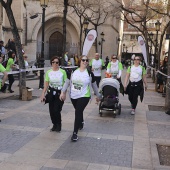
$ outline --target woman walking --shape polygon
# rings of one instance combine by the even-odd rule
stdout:
[[[61,123],[61,113],[62,107],[64,103],[64,99],[62,102],[59,98],[61,91],[62,88],[64,83],[67,78],[66,71],[60,68],[59,67],[59,60],[57,56],[55,56],[51,58],[50,62],[52,66],[52,69],[51,69],[46,72],[45,79],[44,88],[41,97],[41,102],[45,101],[43,100],[48,100],[49,104],[49,109],[51,120],[53,124],[53,126],[51,129],[51,131],[55,131],[60,132],[62,124]],[[48,99],[45,99],[45,95],[47,91],[48,95]]]
[[[70,93],[71,101],[75,109],[75,114],[74,129],[73,134],[71,138],[72,141],[77,141],[78,139],[78,135],[77,137],[78,130],[83,128],[84,124],[83,116],[83,112],[89,101],[91,97],[91,86],[98,97],[97,100],[98,100],[100,96],[98,90],[94,76],[94,74],[86,69],[89,63],[89,59],[85,56],[81,56],[79,59],[79,68],[77,69],[69,76],[64,85],[60,97],[61,100],[65,100],[66,92],[67,89],[70,85]]]
[[[146,72],[145,68],[140,65],[141,58],[139,56],[135,56],[134,59],[134,65],[128,67],[126,76],[124,85],[124,89],[128,95],[130,103],[131,103],[132,109],[131,114],[133,115],[135,114],[135,110],[138,102],[138,98],[139,94],[142,102],[144,93],[143,81],[145,85],[145,90],[147,89]],[[128,85],[127,86],[128,80],[130,80]]]
[[[115,78],[119,81],[120,85],[120,94],[121,92],[124,96],[124,89],[121,81],[121,77],[123,68],[121,61],[120,63],[119,60],[118,60],[116,55],[112,55],[111,60],[112,61],[108,63],[106,74],[107,73],[111,74],[111,77]]]
[[[122,72],[123,68],[122,63],[118,61],[117,57],[115,56],[117,55],[112,55],[111,60],[112,61],[108,63],[107,70],[106,72],[112,74],[112,77],[116,77],[118,79],[122,78],[121,77]]]
[[[15,52],[9,52],[8,55],[9,58],[7,62],[6,71],[8,72],[12,71],[12,69],[16,68],[16,67],[14,63],[15,56],[16,56]],[[8,91],[11,93],[15,92],[11,89],[13,84],[15,80],[14,79],[13,74],[8,74],[8,78],[9,82]]]

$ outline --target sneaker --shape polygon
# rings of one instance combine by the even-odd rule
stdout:
[[[54,126],[49,130],[52,131],[56,131],[57,127],[56,125],[52,125]]]
[[[131,115],[135,115],[135,109],[132,109],[131,114]]]
[[[76,142],[78,139],[78,137],[76,133],[74,132],[71,138],[72,141]]]
[[[1,119],[0,121],[1,123]]]
[[[84,128],[84,126],[85,122],[82,122],[79,128],[79,130],[85,129]]]

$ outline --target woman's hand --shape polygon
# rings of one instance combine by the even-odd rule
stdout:
[[[66,97],[66,94],[63,92],[61,92],[60,97],[59,97],[61,101],[65,101]]]
[[[44,102],[45,100],[45,94],[43,92],[40,98],[41,102]]]
[[[100,100],[97,96],[96,99],[96,104],[98,104]]]

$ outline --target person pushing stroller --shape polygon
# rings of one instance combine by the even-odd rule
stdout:
[[[117,56],[113,54],[111,58],[111,63],[110,61],[107,67],[106,76],[106,77],[110,77],[114,78],[118,80],[120,84],[120,94],[121,92],[124,96],[124,88],[121,81],[121,77],[123,68],[122,63],[118,61]]]

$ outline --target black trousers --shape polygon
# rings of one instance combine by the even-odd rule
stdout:
[[[95,76],[95,80],[96,80],[97,87],[99,87],[99,84],[101,80],[101,76]]]
[[[14,83],[14,79],[13,74],[9,74],[8,77],[9,83],[8,90],[11,90],[12,84]]]
[[[139,85],[135,86],[131,86],[130,84],[129,89],[128,96],[130,103],[131,101],[132,109],[136,109],[136,108],[138,101],[138,97],[141,91],[141,86]]]
[[[83,116],[83,112],[88,103],[90,99],[89,97],[84,97],[76,99],[71,99],[71,101],[75,109],[75,115],[74,128],[74,132],[78,133],[78,130],[81,125],[81,123],[84,121]]]
[[[61,125],[61,115],[62,107],[64,103],[64,102],[59,99],[59,96],[53,96],[52,100],[49,101],[49,109],[51,120],[54,126],[55,125],[56,127],[57,123],[59,125]]]

